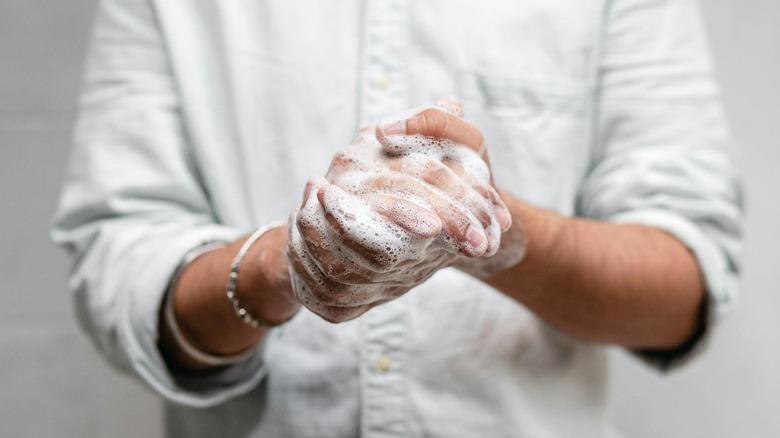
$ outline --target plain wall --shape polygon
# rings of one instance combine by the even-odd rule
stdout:
[[[162,434],[160,400],[140,385],[109,370],[76,326],[65,284],[68,266],[64,255],[48,242],[47,231],[62,179],[69,144],[80,72],[95,0],[0,0],[0,265],[0,437],[33,436],[92,437],[144,436],[152,438]],[[718,328],[712,346],[701,359],[670,376],[661,377],[620,352],[614,353],[612,390],[615,425],[628,437],[780,437],[780,317],[778,230],[780,223],[780,120],[776,106],[780,100],[780,3],[776,0],[703,0],[712,38],[713,50],[728,112],[741,153],[740,162],[745,178],[749,210],[742,303],[735,314]]]

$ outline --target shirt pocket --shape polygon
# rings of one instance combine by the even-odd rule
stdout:
[[[466,117],[483,129],[497,185],[536,205],[568,213],[572,212],[578,183],[589,163],[591,102],[587,84],[553,79],[542,81],[525,79],[520,75],[471,69],[459,72],[459,88],[467,112]]]

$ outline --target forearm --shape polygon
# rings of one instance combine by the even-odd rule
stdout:
[[[173,306],[177,322],[185,336],[196,346],[206,352],[218,355],[228,355],[244,351],[258,343],[267,332],[266,328],[253,328],[239,320],[225,294],[225,290],[231,262],[246,239],[245,237],[226,246],[202,255],[184,268],[173,290]],[[287,239],[286,227],[280,227],[269,231],[252,246],[242,262],[238,287],[240,301],[250,312],[273,324],[284,321],[298,310],[299,305],[293,296],[290,288],[285,251]],[[203,364],[198,363],[184,353],[173,339],[164,317],[160,317],[160,349],[172,365],[190,368],[204,368]]]
[[[552,325],[578,338],[621,345],[632,348],[675,348],[687,340],[695,328],[704,291],[700,273],[693,255],[680,241],[665,232],[645,226],[613,224],[584,219],[572,218],[531,206],[503,193],[515,221],[522,225],[528,238],[528,247],[525,260],[517,266],[488,279],[488,283],[520,302]]]

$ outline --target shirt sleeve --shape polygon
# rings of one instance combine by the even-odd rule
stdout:
[[[578,208],[580,215],[618,223],[639,223],[665,230],[683,242],[696,257],[707,291],[700,328],[691,340],[676,351],[655,351],[637,352],[643,359],[663,370],[681,364],[701,348],[717,320],[731,309],[737,300],[740,263],[742,208],[741,186],[733,164],[730,140],[712,70],[698,3],[694,0],[616,0],[608,3],[600,62],[592,163],[582,186]]]
[[[141,0],[104,0],[101,4],[94,28],[80,103],[80,111],[69,166],[52,232],[53,240],[67,249],[74,261],[69,286],[74,296],[79,320],[101,352],[112,364],[139,377],[168,399],[193,406],[213,405],[251,390],[265,375],[260,354],[242,363],[197,377],[172,375],[157,348],[159,309],[172,276],[188,251],[206,242],[237,239],[244,231],[217,223],[183,130],[179,101],[152,6]]]

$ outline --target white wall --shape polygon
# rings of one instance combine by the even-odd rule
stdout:
[[[64,256],[47,242],[46,232],[63,173],[79,73],[86,44],[88,24],[95,0],[0,0],[0,255],[0,425],[1,437],[34,436],[90,437],[161,436],[160,401],[139,386],[109,370],[77,330],[64,286],[67,266]],[[703,0],[712,33],[713,47],[735,135],[742,149],[741,165],[746,177],[749,212],[745,265],[744,298],[737,314],[721,326],[714,344],[702,359],[674,375],[662,378],[616,352],[613,385],[615,424],[629,437],[780,437],[780,415],[774,413],[780,402],[780,294],[776,294],[780,268],[774,248],[780,243],[776,227],[780,225],[780,128],[779,111],[774,107],[780,100],[780,3],[776,0]]]
[[[68,266],[63,254],[48,242],[47,231],[58,193],[70,141],[70,132],[81,67],[95,0],[0,0],[0,437],[161,437],[161,403],[138,385],[112,372],[103,362],[76,326],[65,284]]]
[[[622,355],[615,361],[613,385],[615,421],[627,437],[780,437],[780,278],[780,124],[780,3],[776,0],[703,0],[709,24],[713,50],[733,131],[741,151],[740,162],[747,190],[748,219],[741,304],[735,314],[721,325],[707,354],[687,368],[666,378],[660,378]]]

